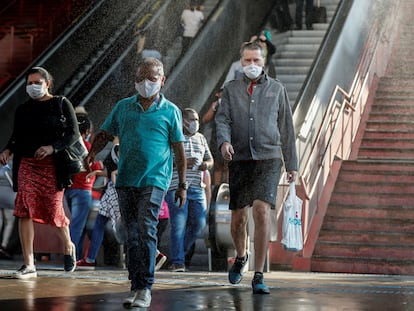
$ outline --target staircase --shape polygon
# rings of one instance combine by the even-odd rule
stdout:
[[[389,65],[387,76],[381,79],[368,119],[356,161],[345,161],[342,165],[328,208],[311,261],[311,271],[414,275],[414,207],[412,194],[414,190],[414,52],[412,44],[414,38],[414,25],[410,22],[414,16],[414,7],[412,3],[404,2],[404,11],[405,17],[402,22],[400,38],[395,46],[392,60]]]
[[[272,33],[277,50],[272,59],[275,65],[277,78],[284,83],[288,91],[290,103],[294,104],[310,69],[322,41],[339,4],[340,0],[320,0],[321,6],[326,7],[327,13],[327,23],[317,23],[313,24],[313,30],[294,30],[281,33],[277,33],[275,29]],[[293,19],[295,19],[295,5],[290,5],[290,13]],[[303,17],[305,20],[305,13]]]

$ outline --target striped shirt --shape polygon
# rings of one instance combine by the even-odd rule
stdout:
[[[198,166],[202,164],[202,162],[212,159],[212,156],[206,139],[203,134],[197,132],[197,133],[191,136],[184,135],[185,139],[184,146],[186,158],[196,158],[198,159],[193,169],[187,168],[186,173],[186,180],[189,184],[189,187],[194,187],[203,188],[206,186],[203,182],[203,171],[198,170]],[[174,166],[173,177],[170,185],[169,190],[177,190],[179,181],[178,178],[178,174],[176,166]]]

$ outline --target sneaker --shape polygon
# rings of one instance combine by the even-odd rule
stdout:
[[[265,284],[263,278],[263,274],[259,273],[255,273],[252,283],[253,294],[268,294],[270,293],[269,289]]]
[[[82,259],[76,262],[76,267],[77,269],[88,270],[94,270],[96,266],[96,262],[90,263],[85,260],[86,259]]]
[[[74,271],[76,267],[76,249],[74,244],[72,242],[72,249],[70,254],[68,255],[64,255],[64,271],[69,273]]]
[[[241,258],[240,257],[236,257],[234,263],[229,271],[228,278],[230,283],[233,284],[237,284],[241,282],[243,275],[243,269],[246,265],[248,261],[248,254],[246,253],[245,257]]]
[[[132,303],[134,302],[136,291],[131,291],[129,296],[128,297],[124,299],[123,304],[124,308],[131,308]]]
[[[146,308],[150,306],[151,302],[151,291],[148,289],[142,289],[136,291],[134,300],[131,305],[132,308],[138,307],[141,308]]]
[[[25,279],[32,278],[36,278],[37,276],[36,268],[34,266],[33,268],[29,268],[25,265],[23,265],[15,272],[14,273],[14,277],[18,279]]]
[[[181,264],[172,264],[169,266],[169,270],[172,272],[185,272],[185,265]]]
[[[166,256],[162,253],[161,252],[157,255],[156,259],[155,270],[156,271],[160,270],[163,265],[166,261],[167,260],[167,256]]]

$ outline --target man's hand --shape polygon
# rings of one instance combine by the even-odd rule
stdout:
[[[221,146],[220,151],[221,149],[221,153],[225,161],[231,161],[233,157],[234,151],[233,146],[228,142],[224,142]]]
[[[90,166],[94,163],[97,152],[98,153],[104,148],[109,141],[113,141],[115,137],[111,134],[105,131],[100,131],[95,137],[88,155],[85,159],[84,162],[86,168],[90,173]]]
[[[295,182],[297,174],[297,171],[288,171],[287,174],[287,179],[288,183],[290,183]]]
[[[187,195],[187,191],[185,189],[179,188],[178,188],[175,193],[175,200],[176,206],[178,202],[179,203],[178,207],[181,208],[184,204],[186,200]]]

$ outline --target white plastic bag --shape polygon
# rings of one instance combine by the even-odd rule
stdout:
[[[289,195],[285,202],[284,206],[283,229],[283,238],[281,242],[286,250],[296,252],[302,250],[303,246],[302,227],[301,219],[302,209],[302,200],[296,196],[295,183],[291,182],[289,190]]]

